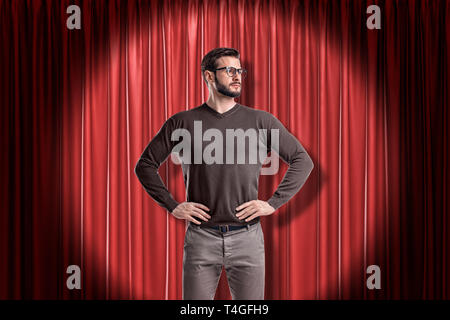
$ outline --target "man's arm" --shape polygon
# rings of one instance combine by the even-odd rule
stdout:
[[[173,149],[174,143],[171,139],[171,135],[174,128],[174,120],[170,117],[163,125],[159,131],[149,143],[142,154],[135,167],[135,173],[146,191],[160,206],[171,212],[180,204],[174,199],[164,184],[158,172],[159,167],[167,158]]]
[[[268,132],[268,137],[271,150],[277,152],[281,159],[290,165],[281,182],[272,197],[267,202],[276,210],[287,202],[299,191],[306,181],[311,172],[314,167],[313,161],[296,137],[291,134],[277,118],[271,115],[271,122],[270,129],[279,129],[279,134],[278,149],[276,143],[271,141],[271,131]]]

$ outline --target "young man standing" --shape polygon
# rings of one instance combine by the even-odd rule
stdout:
[[[295,195],[305,183],[314,166],[312,160],[298,140],[271,113],[250,108],[235,102],[234,98],[240,96],[242,82],[247,72],[241,68],[239,51],[231,48],[215,48],[204,57],[201,65],[203,78],[209,88],[209,98],[205,103],[190,110],[179,112],[170,117],[146,147],[135,167],[135,172],[146,191],[161,206],[167,209],[174,217],[189,221],[185,237],[183,260],[183,299],[196,299],[210,300],[214,298],[223,265],[224,266],[233,299],[264,299],[265,261],[264,238],[259,217],[270,215]],[[273,196],[266,201],[258,199],[258,179],[266,156],[273,149],[290,166]],[[180,157],[187,194],[187,202],[178,203],[167,189],[158,173],[158,168],[172,152]]]

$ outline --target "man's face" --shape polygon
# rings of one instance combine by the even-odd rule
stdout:
[[[221,70],[217,70],[214,82],[216,91],[223,95],[230,97],[239,97],[241,93],[241,76],[236,72],[235,76],[230,77],[227,73],[226,68]],[[218,58],[217,63],[217,68],[227,67],[225,66],[233,67],[237,69],[241,69],[241,65],[239,59],[229,56]]]

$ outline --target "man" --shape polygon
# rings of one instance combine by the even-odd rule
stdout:
[[[312,160],[298,140],[271,114],[265,111],[249,108],[234,101],[241,93],[241,85],[247,71],[241,68],[239,51],[231,48],[215,48],[203,58],[201,66],[203,78],[209,88],[209,98],[205,103],[190,110],[179,112],[169,118],[145,149],[136,165],[135,172],[145,189],[158,204],[168,210],[174,217],[189,221],[185,237],[183,260],[183,299],[214,299],[222,268],[224,266],[233,299],[264,299],[265,261],[264,238],[259,217],[270,215],[296,194],[306,181],[314,166]],[[258,199],[258,179],[265,157],[273,149],[290,166],[272,197],[266,201]],[[181,162],[187,194],[187,202],[178,203],[167,190],[158,173],[158,168],[172,152],[182,158]],[[263,146],[262,156],[255,160],[256,141]],[[261,132],[266,133],[256,137]]]

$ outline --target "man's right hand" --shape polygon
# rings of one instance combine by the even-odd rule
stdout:
[[[207,221],[212,217],[203,210],[209,211],[209,208],[202,204],[193,202],[182,202],[170,213],[178,219],[184,219],[192,222],[199,225],[202,223],[193,217],[197,217],[205,221]]]

